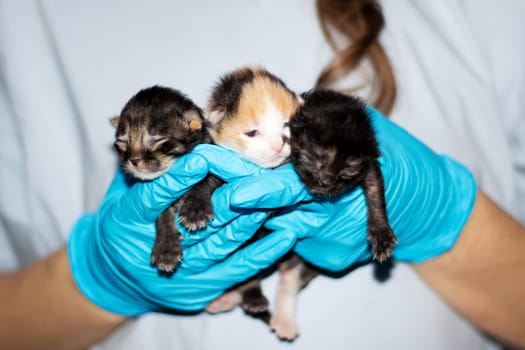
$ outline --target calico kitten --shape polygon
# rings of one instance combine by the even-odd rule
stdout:
[[[288,161],[290,154],[289,135],[290,137],[289,125],[290,117],[295,114],[302,100],[286,86],[284,82],[264,69],[256,67],[243,67],[223,76],[213,90],[206,115],[205,113],[214,143],[237,152],[240,156],[257,164],[262,167],[276,167]],[[279,262],[280,280],[273,315],[269,311],[269,304],[261,289],[260,282],[261,274],[227,292],[209,305],[207,311],[213,313],[229,310],[240,304],[246,312],[267,322],[281,339],[293,340],[299,332],[294,319],[297,292],[307,284],[316,274],[315,270],[308,267],[296,256],[291,255]],[[255,240],[269,233],[263,228],[255,234]]]
[[[205,117],[208,122],[209,131],[213,139],[214,143],[234,151],[244,158],[264,167],[270,168],[278,166],[285,162],[290,154],[290,147],[288,142],[289,134],[288,124],[291,116],[297,111],[300,99],[279,79],[262,68],[254,67],[243,67],[223,76],[213,90]]]
[[[120,116],[112,118],[111,123],[116,129],[114,145],[118,153],[123,169],[130,175],[139,180],[151,180],[165,173],[179,157],[189,152],[198,144],[211,142],[210,136],[204,125],[203,111],[179,91],[167,87],[153,86],[140,91],[129,100],[121,111]],[[160,272],[172,273],[182,258],[180,243],[181,236],[175,223],[175,215],[179,211],[179,220],[189,231],[204,227],[213,216],[213,209],[209,200],[214,189],[223,183],[209,174],[205,179],[195,186],[159,216],[156,223],[156,237],[151,256],[151,263],[157,266]]]
[[[315,90],[301,94],[304,102],[290,123],[291,135],[291,161],[301,180],[312,195],[321,199],[340,195],[350,191],[356,186],[362,186],[368,209],[368,239],[371,244],[374,259],[382,262],[389,257],[397,240],[388,221],[384,193],[384,182],[378,159],[380,153],[373,128],[364,103],[359,98],[328,90]]]
[[[264,167],[276,167],[290,159],[305,186],[313,195],[321,200],[345,193],[360,184],[363,188],[369,211],[368,231],[374,257],[381,262],[390,256],[396,239],[391,229],[386,215],[383,178],[377,159],[380,155],[374,132],[363,102],[356,98],[331,91],[318,90],[302,94],[300,98],[279,79],[263,69],[246,67],[225,75],[214,89],[206,117],[210,124],[210,132],[215,143],[234,150],[244,157]],[[297,256],[290,254],[279,262],[280,278],[273,316],[269,313],[268,302],[260,287],[261,274],[224,294],[208,306],[209,313],[229,310],[240,304],[246,312],[269,322],[271,327],[281,339],[292,340],[299,334],[294,319],[297,293],[309,283],[319,272],[315,267],[308,265]],[[255,235],[256,239],[267,233],[264,228]]]

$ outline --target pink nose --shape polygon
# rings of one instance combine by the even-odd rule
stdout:
[[[272,147],[272,148],[276,153],[280,153],[283,149],[284,147],[284,143],[281,143],[280,145]]]

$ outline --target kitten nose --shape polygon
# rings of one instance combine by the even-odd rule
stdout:
[[[283,150],[284,146],[284,142],[281,142],[277,145],[275,145],[271,148],[277,153],[279,153]]]
[[[130,157],[130,162],[135,166],[139,165],[138,164],[142,159],[142,157],[138,156],[133,156],[135,157]]]
[[[324,176],[322,175],[318,180],[318,185],[322,187],[328,187],[332,184],[332,180],[330,176],[324,175]]]

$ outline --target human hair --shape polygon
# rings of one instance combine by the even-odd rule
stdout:
[[[316,87],[328,87],[358,67],[364,58],[368,58],[374,71],[374,79],[372,87],[374,92],[374,99],[370,102],[384,114],[390,114],[396,97],[396,85],[393,70],[389,60],[378,39],[385,22],[380,5],[374,0],[317,0],[316,4],[319,21],[325,38],[336,54],[320,74],[316,83]],[[342,35],[345,43],[336,42],[336,35]]]

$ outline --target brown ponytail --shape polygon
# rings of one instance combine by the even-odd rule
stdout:
[[[316,87],[326,87],[343,77],[357,67],[363,58],[367,57],[370,61],[374,70],[376,79],[374,87],[376,91],[375,98],[372,104],[385,114],[390,114],[396,97],[396,86],[392,68],[384,51],[378,40],[379,35],[384,25],[384,20],[380,6],[375,0],[317,0],[317,10],[323,34],[335,53],[335,57],[321,73],[316,83]],[[342,48],[337,45],[334,39],[334,32],[341,34],[348,40],[347,46]]]

